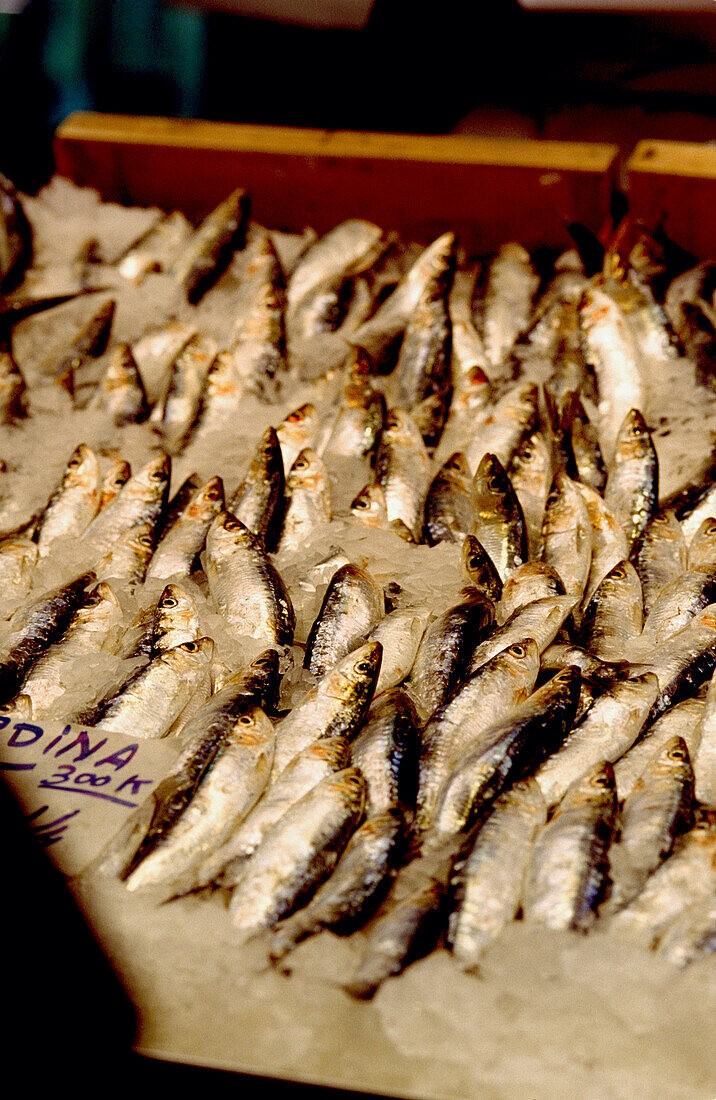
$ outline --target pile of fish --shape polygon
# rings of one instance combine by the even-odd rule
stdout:
[[[713,454],[716,266],[652,237],[626,215],[599,238],[582,229],[576,246],[536,257],[514,241],[483,257],[466,256],[451,231],[418,245],[367,221],[350,218],[324,234],[267,230],[251,219],[251,197],[239,188],[195,227],[180,214],[145,211],[113,254],[93,239],[58,257],[42,239],[43,225],[62,226],[56,190],[32,200],[2,181],[0,394],[5,487],[0,509],[1,705],[16,712],[176,743],[176,764],[102,857],[101,871],[160,901],[223,895],[237,944],[261,934],[273,963],[288,970],[295,945],[324,929],[361,937],[362,959],[341,984],[360,999],[439,943],[469,972],[510,921],[585,932],[618,928],[682,966],[716,945],[716,480]],[[65,456],[57,481],[18,500],[24,465]],[[685,456],[677,418],[684,393],[693,399],[701,451]],[[123,303],[154,294],[169,316],[130,315]],[[39,457],[27,443],[36,421],[44,425]]]

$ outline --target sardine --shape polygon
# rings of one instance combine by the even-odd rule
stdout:
[[[430,460],[418,427],[405,409],[391,408],[385,420],[376,455],[375,468],[375,481],[383,491],[389,520],[399,519],[403,521],[415,539],[419,540],[422,530],[425,502],[430,481]]]
[[[215,280],[233,251],[244,246],[246,229],[250,213],[251,203],[249,194],[244,189],[236,189],[205,217],[191,235],[172,263],[170,273],[184,290],[189,301],[195,303]]]
[[[132,423],[142,422],[149,416],[150,410],[138,366],[129,344],[122,342],[113,349],[106,369],[89,404],[93,408],[100,408],[108,414],[114,424],[119,427]]]
[[[353,564],[349,564],[340,568],[332,577],[324,597],[320,611],[312,626],[306,643],[304,664],[314,675],[322,676],[359,643],[381,619],[385,612],[385,603],[382,591],[370,575]]]
[[[524,880],[532,844],[539,828],[545,823],[546,808],[538,787],[533,780],[528,779],[516,783],[497,799],[489,816],[479,831],[472,847],[455,869],[451,885],[451,898],[446,937],[448,946],[462,970],[476,971],[481,956],[487,946],[517,914],[522,896]]]
[[[593,766],[569,787],[534,841],[522,899],[523,916],[526,921],[543,924],[552,929],[571,929],[587,931],[595,921],[597,908],[602,900],[608,884],[608,852],[614,831],[617,806],[613,770],[610,763],[602,762]]]
[[[318,531],[329,523],[332,517],[331,491],[328,470],[320,457],[310,448],[304,448],[295,459],[286,481],[287,496],[277,549],[279,553],[295,551],[305,546]]]
[[[232,891],[229,903],[229,914],[238,942],[243,942],[259,932],[271,929],[298,904],[311,895],[332,871],[363,813],[365,797],[365,781],[357,768],[349,767],[321,781],[288,810],[267,833],[258,847],[245,863],[243,873]]]
[[[33,537],[38,545],[39,556],[44,559],[59,542],[78,537],[84,533],[99,510],[100,496],[100,470],[97,453],[85,444],[79,444],[70,456],[60,481],[38,518]]]
[[[472,481],[464,454],[456,452],[445,461],[431,482],[426,497],[423,532],[425,540],[430,546],[442,541],[460,542],[470,532],[474,517],[474,505],[472,491]]]
[[[492,560],[503,583],[512,572],[526,561],[528,553],[527,530],[522,509],[509,477],[496,455],[488,453],[480,461],[472,482],[474,513],[471,534],[475,535]]]
[[[204,555],[204,566],[211,597],[230,630],[237,635],[252,637],[268,645],[283,647],[292,645],[295,626],[295,612],[284,582],[257,538],[250,532],[246,526],[226,511],[222,511],[213,521],[207,533]]]
[[[187,576],[192,572],[194,560],[203,548],[208,530],[212,522],[224,507],[224,492],[222,479],[214,476],[197,490],[169,528],[165,530],[154,552],[146,572],[146,579],[166,579],[176,575]]]
[[[605,502],[623,526],[627,537],[627,546],[630,551],[656,513],[659,496],[658,481],[659,465],[655,448],[642,414],[638,409],[632,408],[626,415],[616,436],[614,454],[609,470],[604,493]]]
[[[417,766],[420,742],[419,722],[416,710],[408,694],[401,686],[385,692],[374,698],[360,729],[351,744],[351,760],[362,772],[366,780],[366,814],[369,816],[398,808],[403,812],[414,809],[417,795]]]

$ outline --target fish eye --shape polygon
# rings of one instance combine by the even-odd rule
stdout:
[[[224,529],[230,531],[239,530],[241,526],[240,522],[236,517],[228,516],[224,523]]]
[[[153,542],[152,537],[148,534],[144,534],[139,537],[138,541],[140,545],[148,548],[152,548]]]
[[[372,666],[370,662],[364,659],[357,663],[356,670],[362,673],[367,673],[372,671]]]
[[[159,606],[164,608],[165,607],[174,607],[178,605],[178,601],[175,596],[167,595],[161,599]]]
[[[309,464],[308,460],[305,458],[297,458],[294,463],[294,469],[299,470],[303,470],[307,468]]]
[[[685,760],[687,757],[687,753],[682,747],[676,746],[670,751],[669,756],[672,759],[681,760]]]
[[[592,784],[596,787],[602,787],[606,788],[610,786],[610,782],[608,777],[602,772],[594,776],[592,780]]]
[[[254,720],[252,715],[245,713],[240,716],[238,720],[238,724],[245,726],[250,726],[254,724]]]
[[[526,648],[520,643],[514,643],[510,648],[510,653],[514,656],[519,658],[523,657],[526,653]]]
[[[207,498],[210,500],[216,500],[221,498],[221,493],[220,489],[218,485],[212,486],[207,490]]]
[[[361,496],[354,501],[353,507],[364,509],[370,506],[367,497]]]
[[[157,482],[161,482],[165,480],[165,475],[163,467],[162,469],[154,470],[150,475],[150,480]]]
[[[185,651],[191,653],[196,652],[199,648],[198,642],[193,641],[189,641],[182,644],[181,648]]]

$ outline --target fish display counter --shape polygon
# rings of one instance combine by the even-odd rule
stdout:
[[[642,143],[623,167],[613,145],[347,133],[84,114],[68,117],[55,136],[57,174],[34,196],[0,178],[0,460],[0,767],[30,829],[122,987],[135,1023],[131,1048],[153,1062],[234,1073],[242,1088],[309,1086],[425,1100],[596,1097],[712,1100],[715,1088],[716,798],[716,270],[713,221],[705,216],[716,172],[714,151]],[[121,1004],[114,1013],[122,1036],[131,1030]]]

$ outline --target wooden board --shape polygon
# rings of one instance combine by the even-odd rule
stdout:
[[[252,193],[254,218],[272,227],[299,230],[311,225],[320,234],[347,216],[363,217],[425,243],[449,227],[456,231],[462,245],[471,253],[487,250],[514,236],[529,247],[570,244],[566,224],[577,220],[597,232],[607,217],[615,177],[616,145],[477,138],[469,136],[420,136],[311,130],[174,119],[78,113],[70,116],[59,126],[54,143],[57,171],[80,184],[96,187],[105,199],[181,210],[195,219],[204,214],[236,186],[246,186]]]
[[[651,229],[659,227],[675,242],[698,257],[716,256],[716,146],[711,144],[665,141],[643,141],[638,143],[627,163],[627,183],[630,206],[633,214]]]

